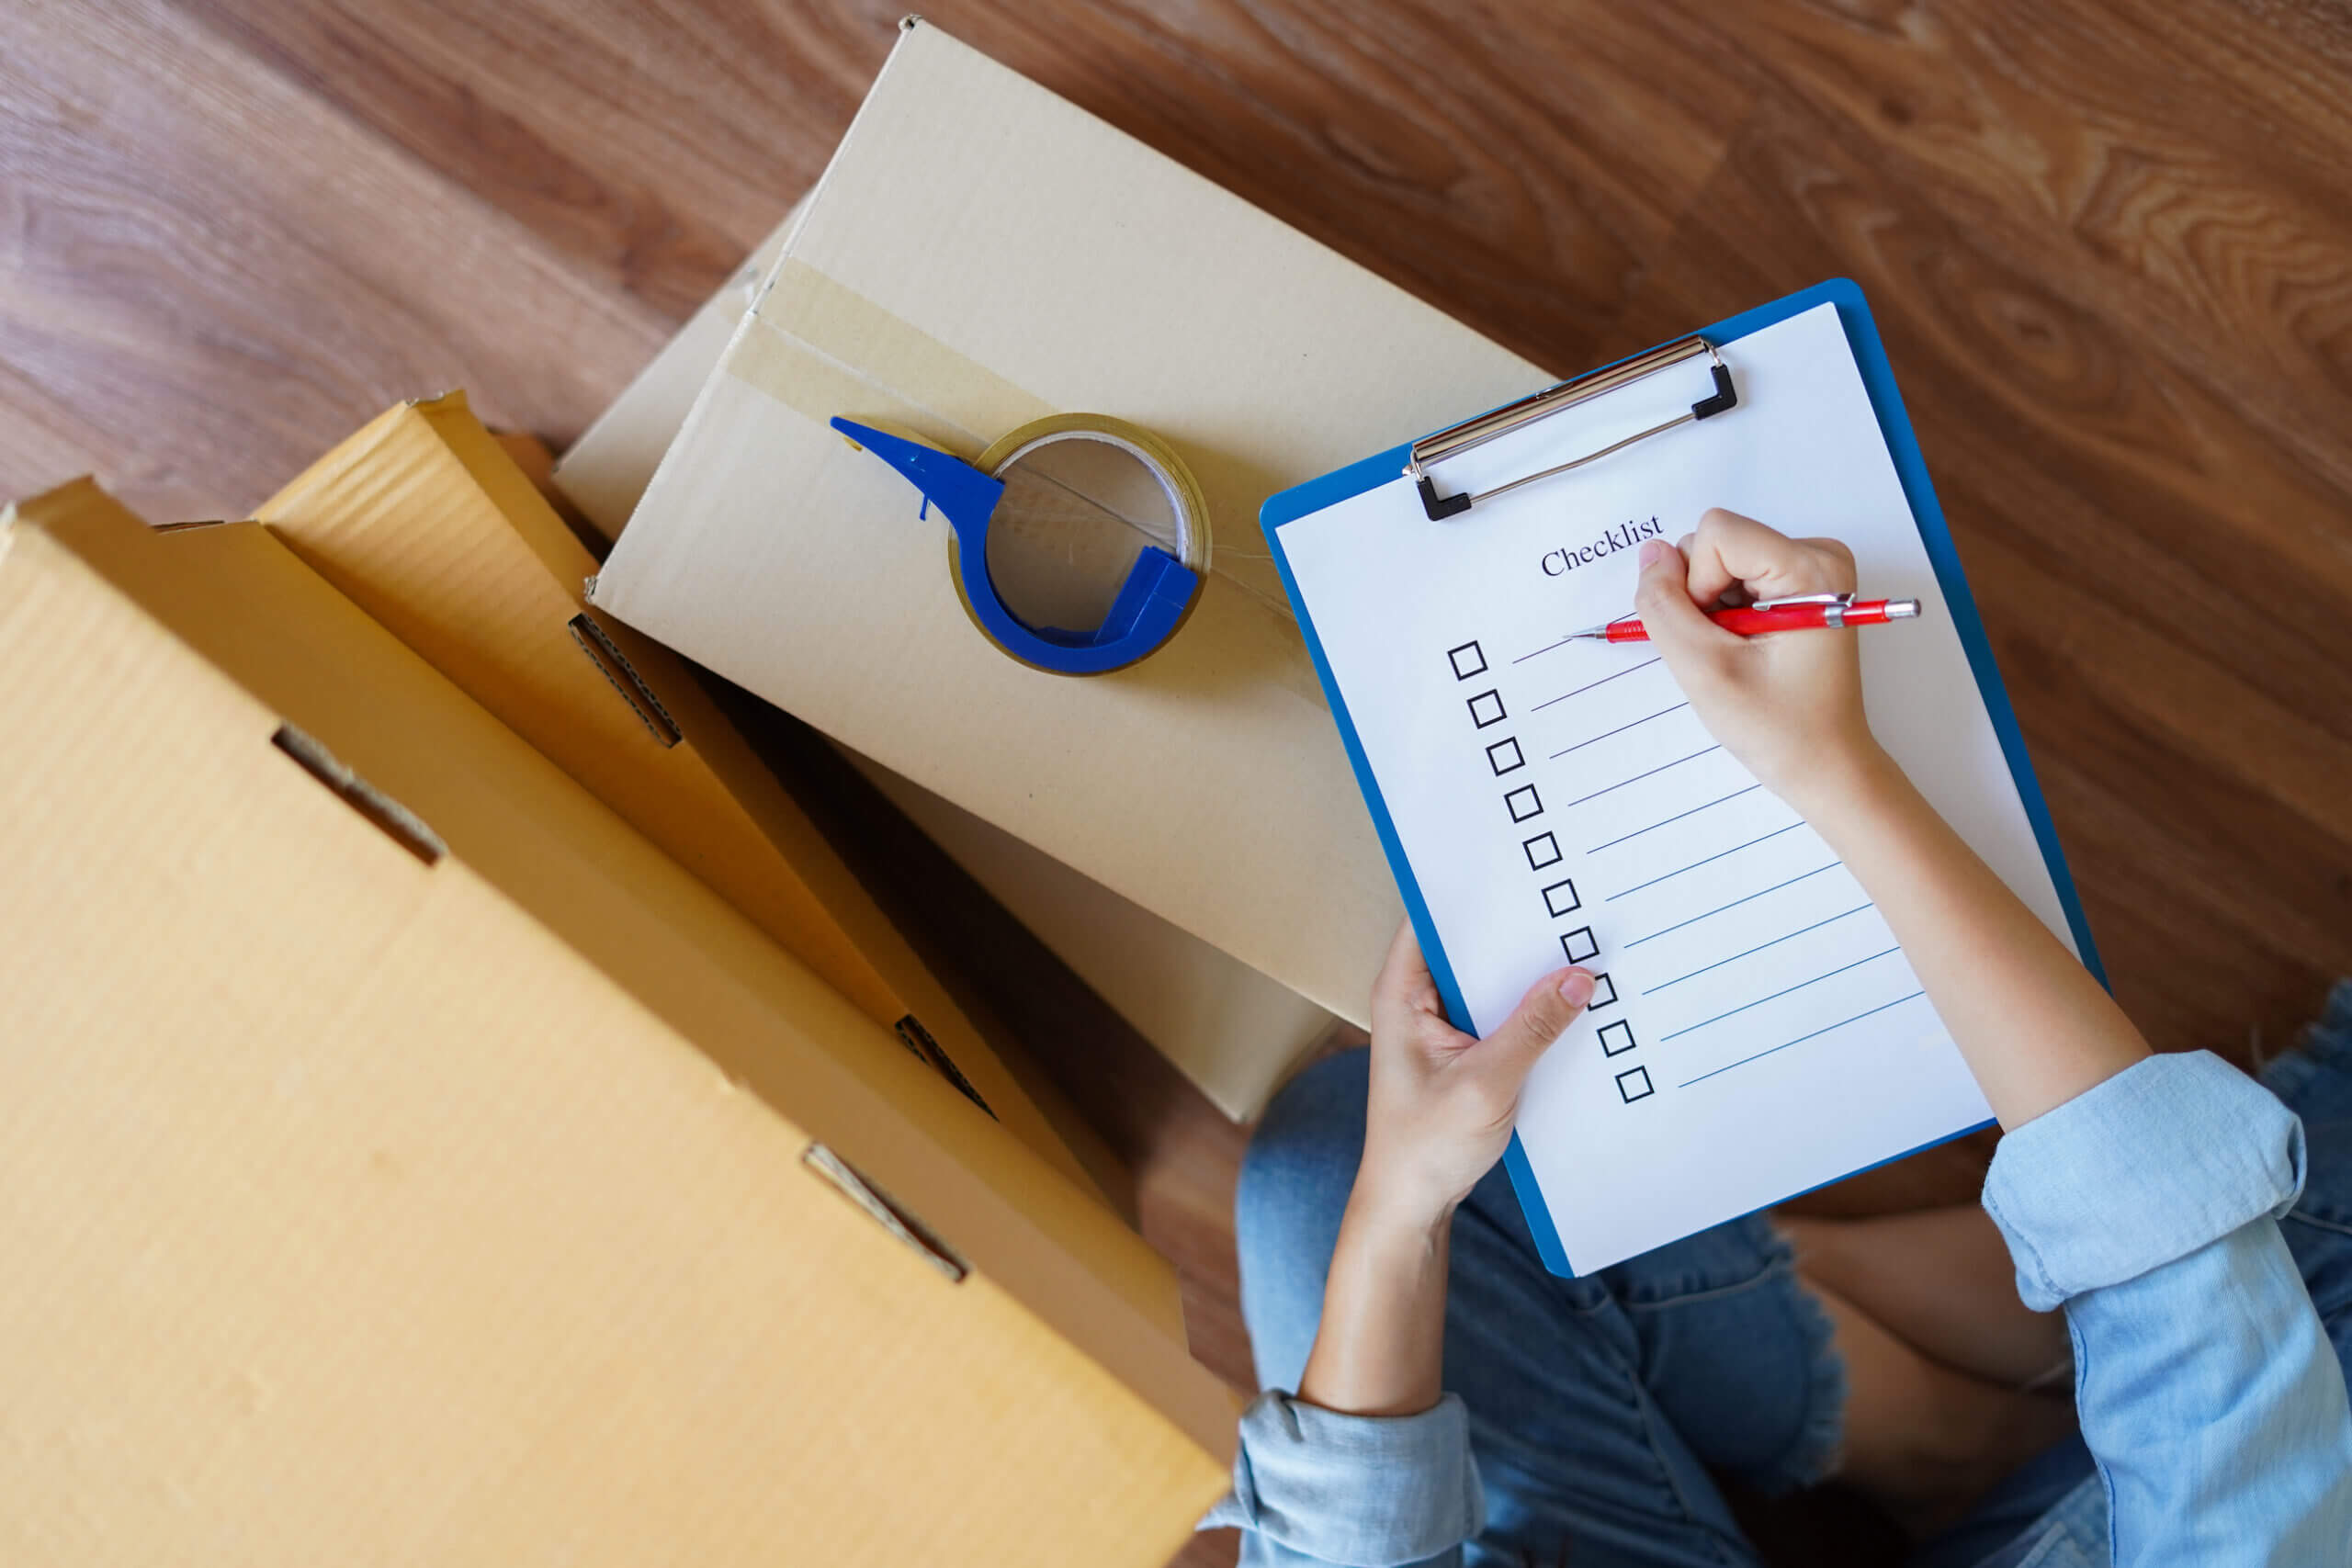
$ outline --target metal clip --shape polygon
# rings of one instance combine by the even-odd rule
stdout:
[[[1418,487],[1427,515],[1433,521],[1443,520],[1523,486],[1577,468],[1655,435],[1736,408],[1738,397],[1730,373],[1713,344],[1694,335],[1616,365],[1555,386],[1414,442],[1403,471]],[[1437,494],[1427,466],[1473,449],[1541,420],[1701,355],[1709,359],[1715,392],[1691,405],[1689,412],[1593,452],[1478,493],[1443,497]]]

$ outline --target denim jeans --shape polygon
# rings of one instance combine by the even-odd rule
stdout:
[[[1580,1280],[1559,1280],[1544,1269],[1507,1180],[1498,1170],[1481,1182],[1454,1220],[1444,1358],[1446,1387],[1465,1402],[1488,1524],[1465,1554],[1469,1563],[1573,1562],[1578,1568],[1672,1568],[1758,1562],[1717,1486],[1718,1474],[1769,1495],[1817,1481],[1835,1462],[1844,1381],[1825,1315],[1794,1279],[1788,1248],[1760,1216],[1739,1220]],[[1243,1306],[1263,1387],[1295,1390],[1317,1330],[1323,1282],[1362,1147],[1368,1055],[1359,1050],[1318,1063],[1283,1091],[1258,1131],[1243,1166],[1236,1204]],[[2341,984],[2304,1050],[2270,1065],[2262,1080],[2304,1120],[2311,1149],[2307,1190],[2280,1225],[2339,1357],[2352,1356],[2352,982]],[[1954,1529],[1919,1550],[1916,1568],[1967,1568],[1996,1555],[2052,1508],[2104,1510],[2088,1450],[2071,1438],[2019,1469]]]

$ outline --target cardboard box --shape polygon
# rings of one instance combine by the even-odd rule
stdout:
[[[513,459],[456,392],[391,409],[329,452],[255,513],[329,582],[788,949],[1045,1157],[1087,1186],[1092,1182],[1031,1100],[799,807],[728,722],[677,655],[584,606],[580,590],[596,563]]]
[[[902,810],[1229,1117],[1254,1119],[1295,1062],[1330,1031],[1332,1015],[1305,998],[996,827],[864,757],[851,757]],[[604,537],[616,539],[804,209],[797,203],[774,232],[556,464],[551,479]]]
[[[1265,495],[1546,383],[1543,372],[1186,170],[924,24],[906,30],[598,579],[594,602],[874,759],[1341,1015],[1363,1021],[1370,982],[1399,917],[1397,895],[1255,521]],[[835,414],[908,431],[967,456],[1027,419],[1080,410],[1129,419],[1173,444],[1205,491],[1217,542],[1215,569],[1191,619],[1166,648],[1125,671],[1082,681],[1041,674],[997,653],[967,621],[946,563],[944,524],[922,517],[904,479],[826,428]]]
[[[752,925],[250,523],[151,534],[85,482],[0,514],[0,649],[11,744],[0,757],[0,848],[13,882],[1,908],[0,1330],[10,1439],[0,1447],[0,1535],[11,1562],[310,1563],[363,1554],[394,1562],[1159,1563],[1223,1485],[1235,1405],[1154,1314],[1166,1268],[1139,1240]]]

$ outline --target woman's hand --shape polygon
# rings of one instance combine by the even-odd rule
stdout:
[[[1852,553],[1834,539],[1792,539],[1753,519],[1713,508],[1679,549],[1656,540],[1643,546],[1636,606],[1651,639],[1709,732],[1771,791],[1810,816],[1809,795],[1879,756],[1864,718],[1857,639],[1852,635],[1799,630],[1744,637],[1716,627],[1703,614],[1735,588],[1755,600],[1856,590]]]
[[[1349,1414],[1393,1417],[1426,1411],[1440,1401],[1449,1233],[1453,1210],[1500,1156],[1511,1134],[1521,1089],[1532,1066],[1577,1017],[1592,995],[1593,977],[1580,968],[1553,973],[1538,982],[1502,1027],[1483,1041],[1463,1033],[1449,1023],[1409,922],[1399,930],[1374,989],[1368,1117],[1364,1152],[1329,1271],[1318,1334],[1296,1393],[1309,1404]]]
[[[1387,1216],[1426,1224],[1443,1218],[1495,1164],[1509,1143],[1522,1086],[1534,1063],[1574,1021],[1592,995],[1594,978],[1580,967],[1555,972],[1535,984],[1506,1023],[1483,1041],[1450,1024],[1410,922],[1400,927],[1374,989],[1367,1138],[1353,1202],[1371,1202]]]

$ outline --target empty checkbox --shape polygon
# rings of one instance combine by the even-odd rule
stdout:
[[[1598,942],[1589,927],[1582,927],[1562,934],[1560,939],[1566,960],[1572,964],[1581,964],[1598,955]]]
[[[1504,705],[1498,691],[1490,690],[1470,698],[1467,705],[1476,727],[1483,728],[1503,720],[1507,716]]]
[[[1485,672],[1488,667],[1478,642],[1474,640],[1449,650],[1449,659],[1458,680],[1466,680]]]
[[[1539,871],[1558,863],[1563,856],[1554,833],[1547,831],[1523,840],[1523,848],[1532,870]]]
[[[1531,784],[1521,786],[1509,793],[1504,799],[1513,822],[1522,822],[1541,813],[1543,807],[1536,788]]]
[[[1594,976],[1594,992],[1587,1005],[1588,1012],[1613,1004],[1618,998],[1613,981],[1608,973],[1604,972]]]
[[[1633,1050],[1636,1043],[1629,1023],[1620,1020],[1602,1027],[1599,1032],[1599,1038],[1605,1055],[1612,1056]]]
[[[1525,766],[1525,759],[1515,738],[1506,738],[1486,748],[1492,772],[1498,777]]]
[[[1543,892],[1547,908],[1554,917],[1563,916],[1575,911],[1580,907],[1580,900],[1571,880],[1563,880],[1544,888]]]
[[[1645,1067],[1636,1067],[1616,1075],[1616,1081],[1623,1100],[1629,1104],[1651,1095],[1655,1092]]]

